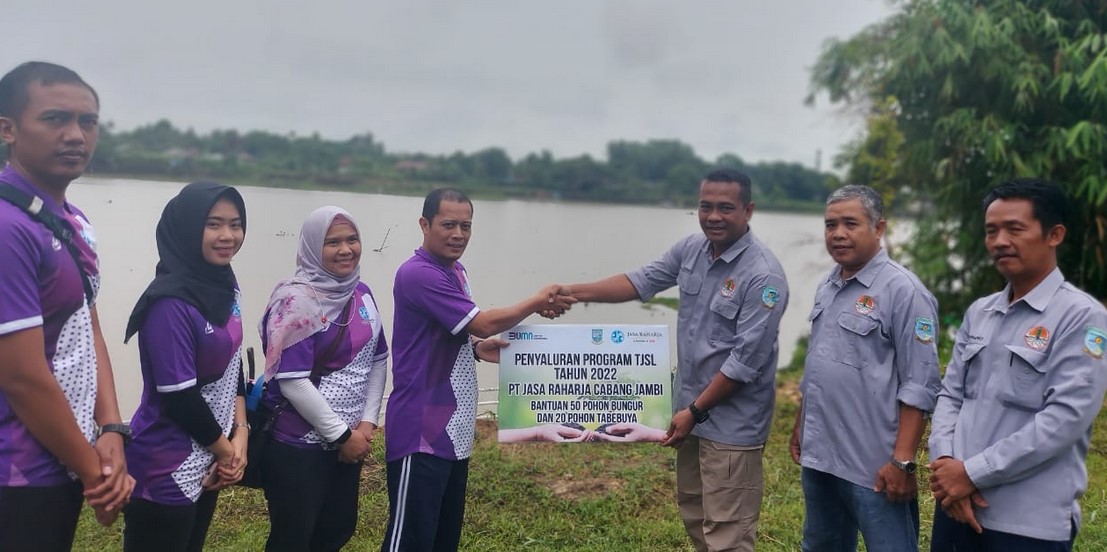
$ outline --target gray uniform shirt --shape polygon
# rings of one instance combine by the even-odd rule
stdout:
[[[964,461],[968,475],[990,506],[975,509],[976,518],[984,528],[1048,540],[1069,540],[1071,520],[1081,521],[1077,500],[1087,488],[1085,458],[1089,447],[1091,426],[1103,402],[1107,381],[1107,363],[1103,360],[1107,330],[1107,311],[1098,301],[1066,282],[1057,268],[1047,278],[1017,302],[1008,304],[1010,288],[978,300],[969,307],[956,339],[954,355],[946,373],[933,418],[929,444],[931,459],[950,456]]]
[[[691,434],[714,441],[737,446],[762,446],[767,441],[775,398],[775,377],[778,353],[777,335],[780,320],[788,301],[787,282],[781,265],[764,244],[748,232],[718,258],[712,261],[708,239],[702,234],[692,235],[678,242],[659,259],[627,275],[643,301],[674,285],[679,285],[680,295],[677,335],[679,361],[673,396],[673,413],[687,407],[708,385],[718,372],[742,384],[736,391],[712,409],[709,420],[694,427]]]
[[[882,249],[863,269],[845,282],[840,279],[841,268],[836,266],[818,288],[810,318],[812,329],[801,388],[804,406],[800,464],[869,488],[874,486],[878,470],[892,458],[899,426],[899,402],[928,412],[933,410],[941,381],[935,343],[937,301],[912,272],[892,260]]]

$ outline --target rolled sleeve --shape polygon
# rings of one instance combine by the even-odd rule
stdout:
[[[905,405],[910,406],[925,412],[931,412],[935,408],[936,400],[936,394],[933,390],[914,382],[908,382],[900,386],[897,395],[897,400]]]
[[[893,320],[897,334],[895,338],[896,348],[895,367],[900,383],[897,393],[897,400],[904,404],[926,412],[933,412],[940,387],[940,373],[937,353],[936,340],[939,334],[937,323],[937,303],[933,296],[924,290],[914,289],[906,299],[905,308],[896,308]],[[929,334],[920,326],[929,323]]]
[[[636,270],[626,273],[627,277],[638,293],[639,297],[644,303],[660,292],[670,288],[677,284],[684,254],[689,246],[689,239],[684,239],[675,244],[658,259]]]
[[[722,374],[731,379],[743,383],[749,383],[754,381],[761,374],[760,370],[747,365],[736,358],[736,353],[732,353],[725,362],[720,370]]]
[[[733,380],[743,383],[750,383],[756,380],[768,363],[773,353],[780,321],[787,304],[788,294],[787,283],[783,278],[774,274],[766,274],[759,277],[752,278],[745,288],[736,322],[736,343],[721,369],[722,373]],[[766,305],[765,292],[767,288],[775,288],[776,296],[771,306]]]

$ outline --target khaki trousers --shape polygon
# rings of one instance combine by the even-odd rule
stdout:
[[[684,525],[698,552],[753,551],[763,491],[763,477],[762,460],[764,446],[748,447],[729,445],[689,435],[678,450],[676,462],[677,482],[677,501]]]

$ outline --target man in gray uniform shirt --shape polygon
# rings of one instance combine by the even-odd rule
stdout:
[[[1072,207],[1059,185],[1034,179],[1018,179],[999,185],[985,197],[985,246],[1008,285],[1001,291],[978,300],[969,307],[956,338],[954,354],[943,381],[929,439],[932,472],[930,487],[937,502],[932,551],[1070,551],[1081,520],[1078,500],[1088,487],[1085,463],[1093,423],[1102,404],[1107,383],[1104,343],[1107,339],[1107,311],[1100,302],[1065,281],[1057,265],[1057,249],[1066,236],[1065,222]]]
[[[939,385],[939,370],[935,345],[937,301],[912,272],[890,259],[880,245],[886,227],[881,196],[868,186],[846,186],[829,195],[825,216],[825,246],[837,265],[819,286],[810,318],[812,327],[801,390],[803,395],[790,446],[793,460],[801,466],[806,509],[802,548],[807,552],[856,551],[859,529],[870,552],[904,552],[917,550],[919,524],[915,456],[925,425],[925,414],[933,409]]]
[[[699,219],[703,232],[680,240],[659,259],[639,269],[590,283],[567,286],[578,301],[611,302],[646,300],[676,284],[681,289],[677,331],[679,361],[673,396],[673,416],[662,445],[677,447],[677,503],[687,531],[697,551],[753,550],[762,495],[762,452],[769,433],[775,395],[774,385],[778,354],[777,337],[780,319],[787,304],[788,292],[784,271],[775,257],[747,226],[754,210],[749,176],[724,168],[709,173],[700,184]]]

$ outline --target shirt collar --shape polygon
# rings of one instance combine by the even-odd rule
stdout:
[[[717,260],[721,260],[727,263],[734,261],[753,241],[752,228],[748,227],[746,233],[719,256]],[[707,240],[703,249],[704,254],[712,261],[712,246],[711,241]]]
[[[455,261],[451,264],[445,264],[435,256],[425,249],[425,248],[421,246],[413,252],[417,256],[430,263],[445,268],[443,269],[455,270],[459,268],[463,271],[464,267],[459,261]]]
[[[1010,307],[1019,302],[1023,302],[1038,312],[1043,312],[1065,280],[1059,267],[1055,267],[1044,279],[1029,292],[1017,301],[1009,304],[1008,299],[1011,293],[1011,283],[1007,284],[1002,291],[987,308],[987,310],[996,310],[1005,313]]]
[[[875,280],[878,273],[890,259],[886,251],[882,247],[873,258],[859,271],[847,280],[855,280],[867,288],[870,288]],[[842,269],[840,265],[836,265],[827,277],[827,282],[843,285],[844,283],[841,278],[841,273]]]

